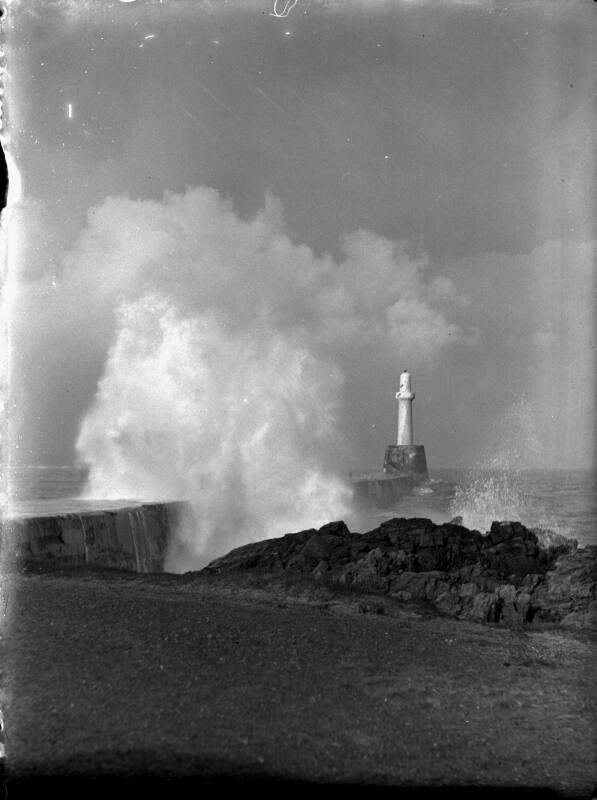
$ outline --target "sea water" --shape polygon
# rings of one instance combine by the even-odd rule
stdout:
[[[534,470],[471,470],[437,469],[430,471],[430,477],[389,509],[373,509],[365,515],[356,515],[346,520],[351,530],[368,530],[393,517],[428,517],[438,524],[460,516],[464,526],[486,532],[494,520],[517,520],[530,527],[548,528],[578,541],[580,545],[597,545],[597,473],[587,470],[552,471]],[[53,507],[76,505],[84,490],[87,474],[85,469],[62,466],[27,466],[12,469],[10,476],[11,505],[41,510]],[[97,505],[109,506],[110,502],[97,500]],[[85,499],[86,506],[94,501]],[[279,531],[281,535],[290,531]]]
[[[427,517],[439,524],[461,516],[463,526],[486,533],[494,521],[519,521],[528,527],[548,529],[577,540],[580,545],[597,545],[597,487],[596,472],[589,470],[555,471],[527,470],[435,469],[430,471],[430,477],[401,499],[390,509],[377,509],[355,520],[360,527],[374,527],[384,520],[393,517]]]
[[[23,466],[11,469],[5,477],[3,494],[0,504],[1,516],[33,516],[67,514],[78,514],[84,511],[98,511],[138,506],[142,503],[136,498],[91,498],[84,495],[84,489],[87,478],[87,470],[68,466]]]

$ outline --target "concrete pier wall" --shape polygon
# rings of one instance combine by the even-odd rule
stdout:
[[[95,565],[142,573],[163,572],[165,558],[174,532],[190,510],[188,504],[180,502],[142,504],[110,510],[91,510],[78,513],[27,515],[5,518],[1,524],[3,558],[13,558],[21,565],[44,562],[59,565]]]
[[[428,478],[428,473],[424,445],[390,445],[386,448],[383,471],[373,471],[351,472],[350,478],[353,489],[353,500],[358,506],[393,507],[398,500],[411,492],[414,487]]]
[[[379,471],[359,474],[352,473],[350,477],[353,490],[353,501],[358,505],[373,505],[379,507],[391,507],[402,497],[409,493],[419,481],[416,476],[410,474],[406,475],[398,475]]]

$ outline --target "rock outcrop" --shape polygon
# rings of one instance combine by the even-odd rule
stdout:
[[[211,573],[240,570],[294,574],[348,589],[369,593],[385,594],[404,601],[421,601],[431,605],[441,614],[457,618],[514,625],[532,625],[542,621],[580,628],[597,628],[597,548],[578,549],[577,542],[550,531],[531,530],[517,522],[494,522],[487,534],[465,528],[456,521],[438,526],[428,519],[400,519],[388,520],[367,534],[352,533],[343,521],[330,523],[317,530],[313,529],[239,547],[204,568]]]

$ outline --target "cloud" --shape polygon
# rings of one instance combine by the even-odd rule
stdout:
[[[427,258],[410,255],[405,244],[394,242],[363,229],[342,238],[343,257],[335,260],[329,255],[318,257],[306,246],[294,243],[286,231],[280,202],[270,197],[263,208],[251,219],[240,219],[229,202],[213,190],[203,187],[180,194],[165,193],[163,201],[133,200],[126,196],[110,197],[89,211],[87,225],[74,248],[64,257],[58,283],[50,303],[55,327],[72,327],[71,314],[85,316],[89,323],[85,328],[103,337],[114,324],[113,310],[123,301],[130,301],[150,292],[168,296],[184,317],[208,309],[229,327],[241,332],[255,326],[257,318],[264,317],[274,329],[296,338],[322,357],[340,357],[344,351],[374,344],[383,351],[399,347],[413,363],[433,360],[450,337],[458,337],[458,330],[433,303],[459,296],[449,279],[432,279]],[[40,292],[48,276],[32,285]],[[58,308],[70,309],[67,317],[61,317]]]
[[[464,331],[474,339],[477,366],[475,382],[481,389],[480,403],[488,410],[497,409],[501,400],[506,406],[525,395],[532,406],[540,444],[534,459],[535,466],[552,467],[590,466],[594,463],[596,370],[595,353],[597,342],[595,319],[596,278],[595,273],[596,254],[594,242],[549,240],[525,254],[485,253],[445,266],[444,273],[457,286],[465,286],[471,302],[459,310],[458,319]]]

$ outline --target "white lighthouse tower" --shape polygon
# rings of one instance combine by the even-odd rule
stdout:
[[[398,405],[397,444],[387,446],[384,461],[384,472],[394,474],[415,476],[414,479],[419,480],[427,477],[428,473],[424,445],[414,445],[413,428],[413,419],[412,404],[416,394],[412,390],[410,373],[406,369],[400,374],[399,390],[395,395]]]
[[[404,370],[400,376],[399,391],[395,394],[398,402],[397,446],[413,445],[414,441],[413,436],[413,426],[412,405],[415,395],[411,388],[411,377],[408,371]]]

